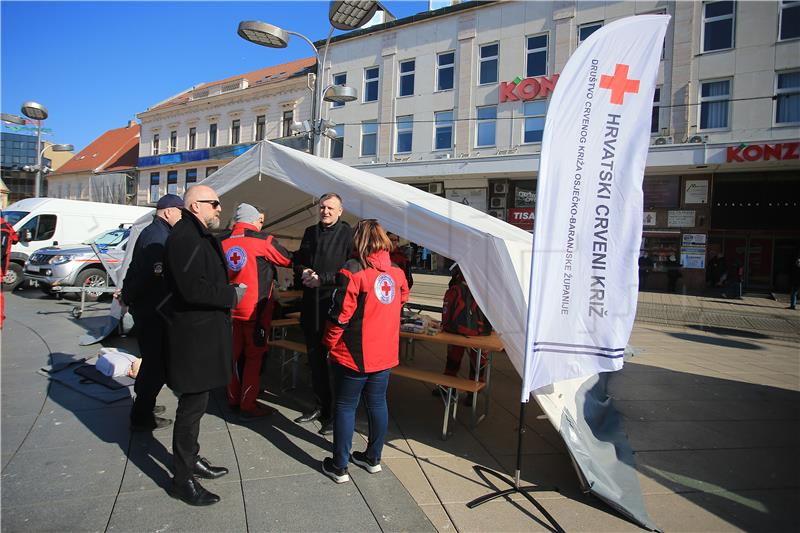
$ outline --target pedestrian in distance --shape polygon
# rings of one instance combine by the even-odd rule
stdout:
[[[327,435],[333,433],[332,400],[326,350],[321,343],[338,271],[351,255],[353,248],[353,231],[350,225],[342,219],[343,205],[341,197],[335,193],[328,193],[321,196],[319,203],[319,222],[305,229],[299,250],[294,254],[295,269],[300,272],[303,285],[303,295],[300,320],[306,342],[308,358],[312,376],[312,386],[315,397],[315,405],[296,419],[296,423],[306,423],[320,418],[321,425],[320,434]]]
[[[787,308],[794,310],[796,309],[798,294],[800,290],[800,257],[797,257],[792,266],[790,274],[790,304]]]
[[[409,289],[413,288],[413,276],[411,270],[411,262],[403,249],[401,249],[399,245],[400,241],[400,237],[396,234],[387,231],[387,235],[389,238],[393,247],[390,253],[390,258],[393,263],[404,271]]]
[[[231,377],[232,328],[230,311],[243,297],[247,287],[230,285],[222,246],[211,230],[219,229],[221,205],[216,192],[208,186],[196,185],[189,188],[184,196],[184,208],[181,221],[174,226],[166,242],[165,271],[169,293],[164,307],[168,355],[166,370],[167,384],[179,396],[173,432],[173,480],[168,494],[191,505],[208,505],[218,502],[220,498],[203,487],[196,478],[215,479],[227,473],[227,468],[211,466],[207,460],[199,456],[199,432],[201,419],[206,409],[210,390],[228,385]]]
[[[232,311],[233,329],[232,377],[227,388],[228,407],[239,411],[245,420],[270,415],[275,409],[256,403],[260,388],[260,376],[263,359],[268,349],[266,340],[271,327],[275,265],[286,267],[291,265],[292,254],[274,240],[273,236],[261,231],[265,218],[264,211],[243,202],[237,208],[232,229],[222,240],[230,281],[235,284],[244,283],[249,288],[244,297]],[[245,364],[240,364],[242,357]]]
[[[381,225],[374,218],[358,222],[354,233],[355,258],[348,260],[339,271],[328,322],[322,342],[330,350],[335,394],[334,455],[323,460],[322,471],[338,483],[349,482],[348,465],[351,461],[373,474],[381,470],[380,461],[388,424],[388,412],[386,395],[391,369],[399,364],[398,356],[401,308],[410,296],[404,272],[392,264],[389,255],[392,245]],[[350,453],[358,403],[363,396],[369,423],[367,450]]]
[[[156,415],[164,412],[164,406],[156,406],[156,399],[165,383],[164,328],[163,316],[158,308],[164,300],[168,292],[164,275],[164,259],[166,242],[172,228],[181,218],[181,211],[184,205],[181,197],[173,194],[167,194],[158,200],[153,221],[142,230],[135,242],[132,258],[121,288],[113,294],[122,307],[122,316],[130,309],[136,325],[141,360],[134,387],[136,396],[130,413],[131,429],[135,431],[150,431],[168,427],[173,421]]]

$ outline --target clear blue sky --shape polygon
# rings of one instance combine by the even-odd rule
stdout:
[[[241,20],[262,20],[305,35],[312,40],[325,39],[329,30],[326,1],[193,2],[21,2],[2,0],[0,4],[0,76],[3,113],[19,114],[22,101],[35,100],[48,107],[49,116],[44,126],[54,131],[44,138],[53,142],[74,144],[77,152],[108,129],[122,127],[139,112],[195,84],[211,81],[312,55],[311,47],[299,39],[294,39],[286,49],[276,50],[253,45],[238,37],[236,30]],[[426,11],[428,1],[383,1],[384,5],[398,18]]]

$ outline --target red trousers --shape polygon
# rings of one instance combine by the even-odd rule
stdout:
[[[447,356],[444,374],[452,376],[457,376],[460,369],[462,359],[466,350],[464,346],[447,345]],[[472,349],[468,355],[470,366],[470,379],[474,379],[475,375],[475,356]],[[480,361],[481,366],[480,381],[485,381],[484,377],[487,360],[485,352],[481,352]]]
[[[228,402],[230,406],[237,407],[244,411],[253,411],[256,407],[256,402],[260,389],[260,376],[263,359],[268,350],[266,339],[270,334],[271,317],[262,319],[263,326],[265,334],[263,344],[259,346],[255,336],[257,323],[233,320],[233,374],[227,389]],[[243,369],[240,376],[239,359],[244,356]]]

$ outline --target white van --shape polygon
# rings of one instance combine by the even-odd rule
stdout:
[[[33,252],[45,247],[69,244],[83,243],[104,231],[117,228],[122,224],[130,224],[149,212],[154,212],[153,207],[142,207],[51,198],[29,198],[18,201],[7,207],[2,213],[3,218],[12,226],[18,235],[20,241],[11,248],[9,268],[3,281],[3,290],[12,290],[23,281],[23,265]]]

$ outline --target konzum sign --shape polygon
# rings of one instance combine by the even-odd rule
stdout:
[[[731,146],[727,147],[727,162],[761,161],[778,160],[795,160],[800,159],[800,142],[784,142],[786,143],[766,144],[758,144]]]
[[[500,82],[499,103],[503,103],[509,101],[525,101],[547,97],[554,89],[560,75],[556,74],[549,78],[545,76],[535,77],[522,79],[518,78],[510,82]]]

